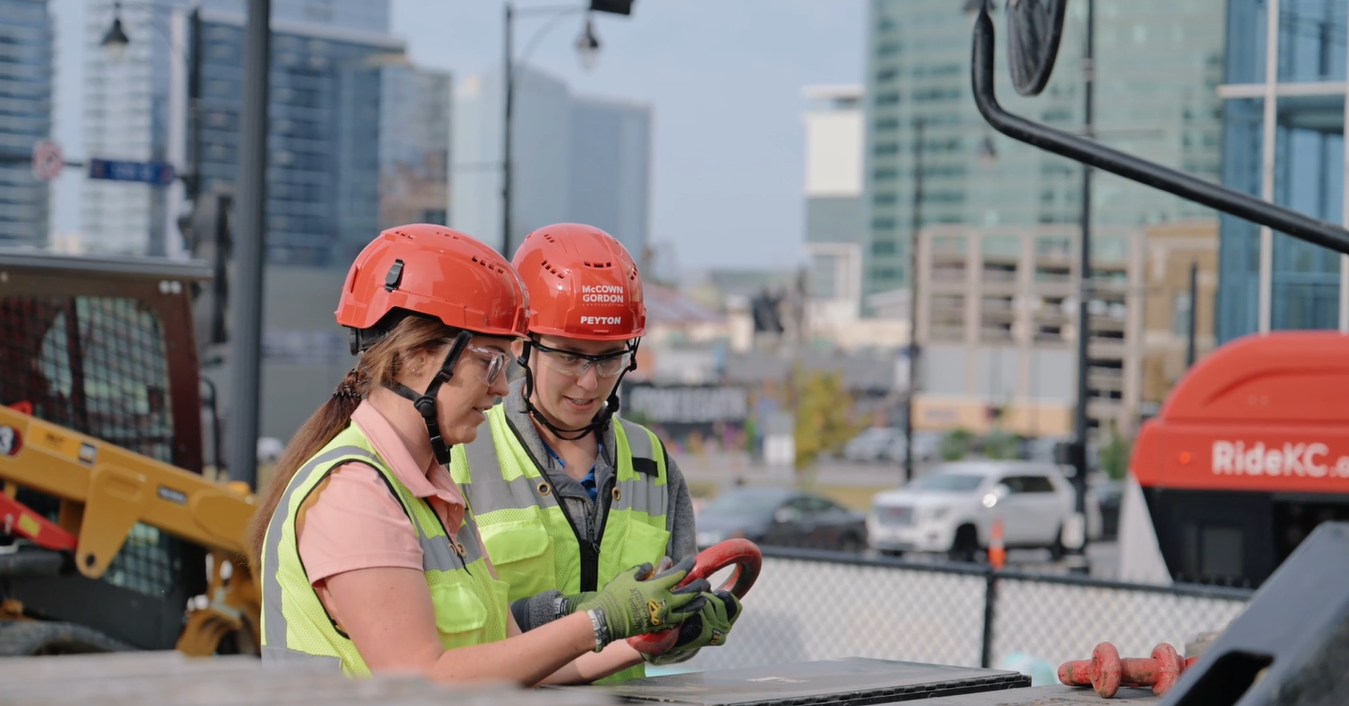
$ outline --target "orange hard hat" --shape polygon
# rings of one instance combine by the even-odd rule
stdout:
[[[641,278],[633,258],[619,241],[599,228],[582,224],[562,223],[539,228],[527,236],[515,254],[513,264],[528,288],[531,303],[528,328],[530,333],[593,340],[627,340],[641,337],[645,332],[646,310],[643,301]]]
[[[337,323],[360,332],[375,327],[396,309],[435,318],[450,327],[492,336],[521,337],[527,334],[528,295],[519,276],[500,254],[471,236],[443,226],[428,224],[413,224],[387,229],[361,251],[349,270],[336,313]]]

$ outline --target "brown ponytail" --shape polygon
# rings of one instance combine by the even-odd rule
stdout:
[[[294,476],[305,464],[349,425],[352,414],[374,386],[394,383],[402,371],[403,361],[411,355],[440,347],[458,332],[436,320],[418,316],[408,316],[395,325],[388,335],[363,353],[359,363],[345,376],[332,395],[301,427],[291,439],[277,464],[276,472],[262,496],[262,500],[246,531],[246,546],[249,552],[249,560],[256,572],[260,572],[262,549],[268,527],[281,499]]]

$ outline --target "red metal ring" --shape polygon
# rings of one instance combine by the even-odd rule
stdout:
[[[745,539],[730,539],[709,547],[698,554],[693,568],[678,585],[682,587],[698,579],[706,579],[727,566],[735,565],[732,575],[717,590],[727,590],[738,598],[743,598],[756,581],[762,567],[762,553],[755,543]],[[678,625],[669,629],[628,638],[628,643],[644,655],[660,655],[673,647],[679,636]]]

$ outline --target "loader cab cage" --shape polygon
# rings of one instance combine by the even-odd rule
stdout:
[[[190,296],[192,285],[210,276],[208,269],[197,264],[134,258],[73,258],[0,248],[0,404],[13,406],[34,416],[193,472],[202,471],[201,407],[197,351],[193,337]],[[180,621],[184,601],[204,588],[199,550],[153,528],[138,524],[100,582],[161,601],[168,612]],[[45,600],[52,587],[26,589],[16,584],[14,593],[32,610],[61,618],[62,608]],[[57,522],[61,505],[56,499],[20,488],[18,500]],[[163,625],[162,635],[117,636],[139,646],[165,647],[168,625]]]

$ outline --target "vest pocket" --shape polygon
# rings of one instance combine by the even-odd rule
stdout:
[[[479,529],[488,555],[496,569],[499,579],[509,585],[509,598],[513,601],[559,587],[556,577],[553,540],[537,519],[485,523],[480,522]]]
[[[618,554],[619,560],[615,571],[615,575],[643,563],[651,563],[655,565],[666,553],[671,533],[663,529],[658,529],[636,519],[629,519],[627,535],[621,549]],[[613,528],[608,526],[606,533]],[[679,557],[674,557],[677,562]]]
[[[442,644],[446,649],[479,644],[486,641],[485,628],[488,621],[488,612],[482,597],[478,595],[473,586],[466,583],[455,582],[443,584],[433,584],[429,586],[435,612],[437,629],[440,634]]]

